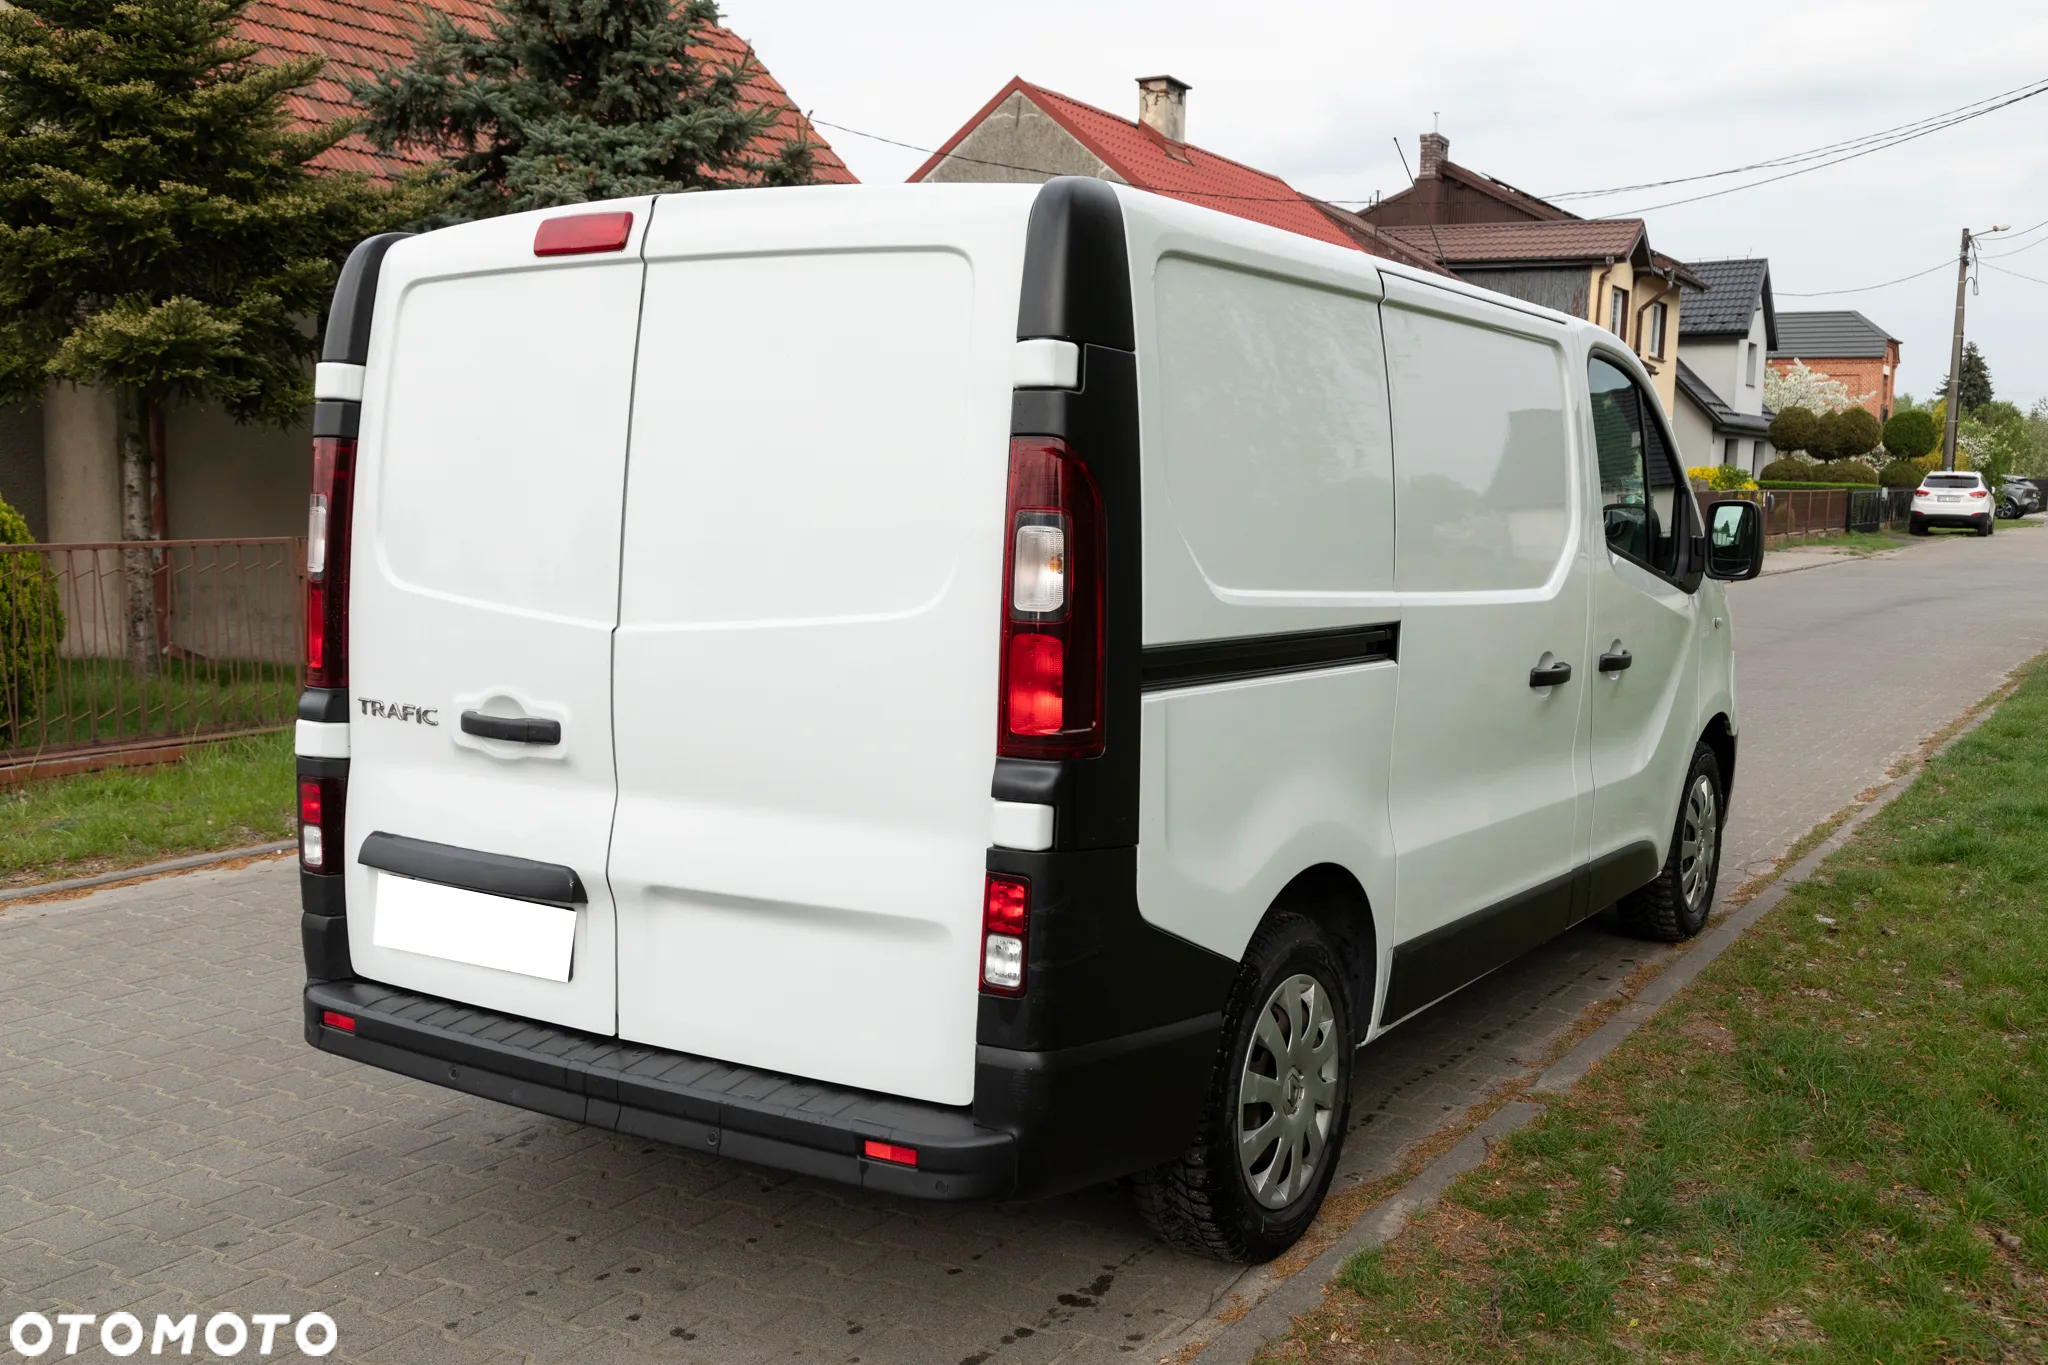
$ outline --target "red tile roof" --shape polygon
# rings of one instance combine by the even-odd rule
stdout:
[[[1014,92],[1020,92],[1129,184],[1336,245],[1361,250],[1357,243],[1319,210],[1314,202],[1277,177],[1225,158],[1190,143],[1176,143],[1147,127],[1015,77],[908,178],[912,183],[923,179]]]
[[[263,48],[258,60],[314,55],[326,58],[326,65],[309,85],[286,96],[286,108],[302,126],[313,127],[360,116],[345,85],[349,77],[366,77],[411,59],[418,30],[414,0],[256,0],[245,14],[241,36]],[[756,59],[756,74],[741,87],[749,104],[777,112],[773,132],[762,139],[760,150],[769,151],[800,131],[814,144],[818,179],[831,183],[855,183],[855,178],[776,81]],[[417,152],[380,152],[357,132],[317,159],[315,165],[388,177],[428,163],[433,159]],[[697,57],[728,62],[751,54],[749,44],[728,30],[714,26]],[[465,26],[481,28],[492,7],[483,0],[430,0],[430,6]]]
[[[1377,227],[1350,210],[1322,201],[1313,201],[1319,209],[1349,234],[1360,248],[1371,254],[1434,273],[1452,275],[1451,271],[1438,264],[1430,252],[1415,250],[1392,237],[1386,229]]]
[[[1455,269],[1458,265],[1518,261],[1570,261],[1629,257],[1643,240],[1646,225],[1640,219],[1540,221],[1442,225],[1435,227],[1382,227],[1379,232],[1412,250],[1434,258],[1438,255]]]

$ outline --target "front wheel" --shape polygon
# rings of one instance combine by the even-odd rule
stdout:
[[[1348,1120],[1354,1031],[1338,958],[1312,921],[1283,913],[1270,918],[1254,938],[1231,992],[1211,1085],[1193,1143],[1182,1157],[1134,1178],[1139,1208],[1161,1239],[1181,1250],[1228,1261],[1260,1263],[1282,1254],[1312,1222],[1333,1177]]]
[[[1995,518],[1986,515],[1977,533],[1981,537],[1989,537],[1995,533]]]
[[[1624,926],[1639,937],[1670,942],[1693,938],[1704,927],[1711,912],[1717,880],[1725,806],[1725,786],[1717,758],[1710,747],[1703,742],[1696,747],[1683,790],[1676,826],[1664,866],[1655,880],[1620,900],[1617,908]]]

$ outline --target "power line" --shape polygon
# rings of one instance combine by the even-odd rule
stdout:
[[[1793,165],[1918,130],[1933,131],[1953,124],[1944,120],[1963,121],[1958,115],[1973,117],[1993,110],[1977,108],[2028,91],[2039,93],[2034,87],[2048,84],[2048,77],[2030,81],[2012,89],[1978,99],[1941,113],[1872,133],[1719,171],[1599,189],[1559,192],[1542,196],[1551,201],[1598,197],[1721,178],[1750,171]]]
[[[1811,298],[1868,292],[1919,278],[1947,268],[1954,262],[1946,260],[1918,272],[1880,283],[1849,288],[1823,291],[1774,291],[1774,296],[1790,298]]]
[[[1742,184],[1687,197],[1629,209],[1615,216],[1630,217],[1656,210],[1703,201],[1782,181],[1889,149],[2032,98],[2048,92],[2048,81],[1975,112],[1958,116],[1915,132],[1822,161]]]
[[[2002,267],[1980,262],[1983,268],[1990,269],[2000,273],[2031,282],[2048,286],[2048,279],[2043,279]]]

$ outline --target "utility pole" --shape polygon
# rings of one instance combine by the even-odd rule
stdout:
[[[1945,420],[1942,449],[1942,468],[1949,471],[1955,468],[1960,410],[1960,374],[1964,352],[1965,303],[1971,258],[1975,237],[1967,227],[1961,234],[1951,360],[1945,407]],[[1996,225],[1981,235],[1990,235],[2008,230],[2005,225]]]
[[[1961,235],[1950,369],[1945,407],[1945,421],[1942,450],[1942,467],[1946,470],[1954,470],[1960,409],[1960,372],[1964,348],[1965,303],[1972,238],[1971,232],[1965,227]]]

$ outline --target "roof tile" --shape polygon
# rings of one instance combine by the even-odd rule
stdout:
[[[1771,352],[1772,358],[1831,359],[1862,358],[1883,358],[1887,353],[1887,345],[1896,340],[1861,313],[1852,309],[1777,313],[1778,344]]]
[[[410,60],[419,28],[415,0],[354,0],[345,6],[324,0],[256,0],[244,14],[241,35],[261,48],[257,60],[271,62],[306,56],[324,57],[326,64],[308,85],[287,95],[284,106],[298,125],[309,128],[361,116],[347,89],[349,78],[367,77]],[[826,183],[853,183],[856,178],[757,59],[755,75],[741,86],[748,105],[775,110],[774,128],[756,145],[765,154],[800,132],[813,144],[818,178]],[[313,162],[323,169],[361,171],[386,179],[432,163],[437,159],[418,150],[380,151],[359,133],[352,133]],[[747,42],[729,30],[713,26],[695,55],[702,59],[729,61],[752,54]],[[482,0],[430,0],[428,6],[468,28],[481,29],[493,7]]]
[[[1705,289],[1686,288],[1681,299],[1680,337],[1737,334],[1747,334],[1761,305],[1769,271],[1767,258],[1740,258],[1686,263],[1689,270],[1707,284]]]
[[[1540,221],[1442,225],[1435,227],[1385,227],[1380,232],[1413,250],[1452,265],[1521,261],[1572,260],[1628,256],[1644,234],[1644,223],[1639,219]]]

